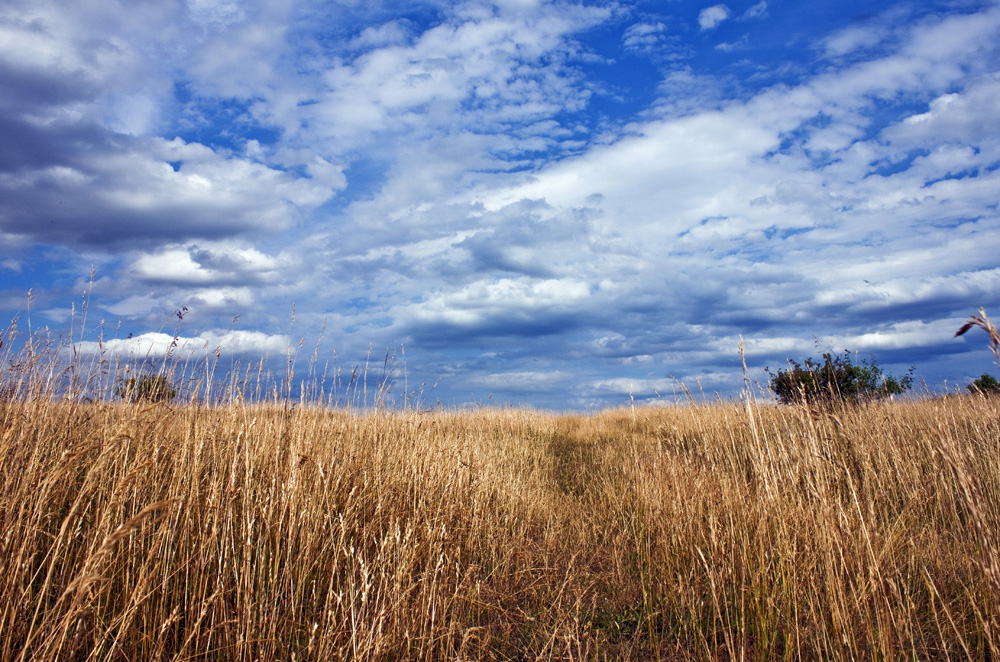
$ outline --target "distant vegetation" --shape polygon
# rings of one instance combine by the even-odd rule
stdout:
[[[803,362],[789,361],[789,368],[772,373],[768,370],[770,388],[781,402],[786,404],[803,402],[864,401],[881,399],[911,390],[913,367],[900,378],[885,373],[874,358],[855,363],[850,352],[846,351],[841,355],[826,353],[822,355],[822,361],[815,361],[810,357]]]
[[[1000,381],[988,373],[984,373],[967,387],[970,392],[986,395],[993,395],[1000,394]]]
[[[177,389],[171,384],[167,375],[145,375],[137,378],[133,377],[121,379],[116,387],[116,394],[121,398],[129,402],[160,402],[174,399],[178,393]]]

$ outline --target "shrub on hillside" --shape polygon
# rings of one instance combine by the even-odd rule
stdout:
[[[1000,394],[1000,381],[988,373],[985,373],[966,387],[970,392],[975,394],[992,395]]]
[[[846,351],[841,355],[823,353],[821,362],[808,358],[802,363],[790,360],[788,369],[772,373],[768,368],[769,386],[781,402],[786,404],[804,401],[816,402],[875,400],[903,393],[911,388],[913,367],[903,376],[899,378],[886,374],[873,358],[856,363],[852,359],[851,353]]]
[[[119,380],[116,390],[116,394],[123,399],[132,402],[142,401],[147,402],[159,402],[171,400],[177,396],[177,391],[166,377],[162,375],[146,375],[137,378],[133,377]]]

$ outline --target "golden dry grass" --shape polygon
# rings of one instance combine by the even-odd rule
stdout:
[[[562,416],[523,410],[367,414],[275,405],[182,406],[55,402],[44,398],[12,399],[0,405],[0,660],[674,659],[996,659],[1000,645],[1000,399],[953,397],[819,412],[750,403],[613,411],[587,416]]]

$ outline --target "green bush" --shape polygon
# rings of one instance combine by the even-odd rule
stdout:
[[[969,391],[975,394],[991,395],[1000,394],[1000,381],[988,373],[984,373],[967,387]]]
[[[805,401],[817,402],[876,400],[902,393],[912,387],[913,367],[901,378],[886,374],[874,359],[856,364],[852,359],[851,353],[845,350],[842,355],[827,353],[822,355],[822,362],[807,358],[802,364],[790,360],[788,369],[772,373],[768,368],[769,386],[781,402],[786,404]]]
[[[145,375],[137,378],[133,377],[119,380],[116,390],[118,396],[130,402],[158,402],[171,400],[177,396],[177,391],[166,377],[162,375]]]

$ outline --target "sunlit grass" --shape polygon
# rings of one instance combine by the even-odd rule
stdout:
[[[309,660],[362,659],[997,659],[1000,643],[1000,399],[960,396],[813,411],[748,402],[610,411],[587,416],[563,416],[527,410],[435,411],[338,411],[281,401],[252,405],[238,397],[217,406],[123,403],[54,397],[37,370],[0,402],[0,660],[132,659]]]

